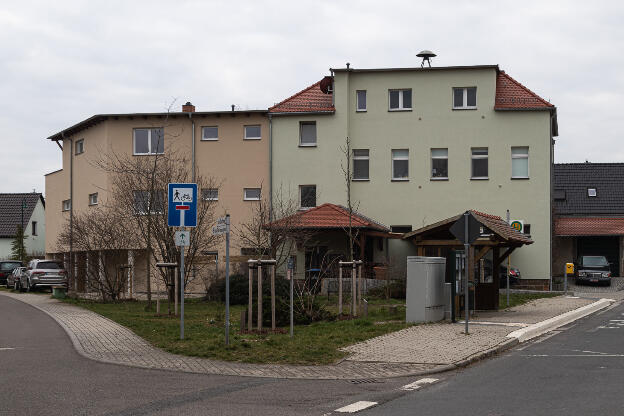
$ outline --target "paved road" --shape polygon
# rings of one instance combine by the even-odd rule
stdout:
[[[361,415],[486,415],[490,416],[527,415],[624,415],[624,304],[615,304],[611,308],[589,316],[555,332],[548,334],[534,342],[522,345],[505,354],[457,372],[441,376],[438,382],[400,396],[391,397],[385,402],[378,400],[381,404],[363,411]]]
[[[76,353],[67,335],[53,319],[35,308],[5,296],[0,296],[0,415],[196,415],[321,415],[359,398],[381,394],[405,383],[405,379],[394,379],[381,382],[370,382],[289,380],[193,374],[136,368],[96,362],[85,358]]]

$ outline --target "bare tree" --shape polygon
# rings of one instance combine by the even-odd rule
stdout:
[[[85,271],[85,287],[88,292],[93,291],[100,293],[103,300],[116,300],[124,290],[126,280],[123,276],[121,267],[125,263],[123,254],[129,249],[134,247],[136,243],[133,234],[128,232],[125,222],[125,218],[119,216],[119,212],[103,207],[99,209],[84,211],[75,215],[73,221],[73,249],[83,252],[88,256]],[[70,229],[68,223],[58,236],[57,243],[59,247],[67,249],[70,241]]]
[[[344,145],[340,146],[340,151],[342,154],[343,158],[341,162],[341,169],[345,183],[347,208],[348,214],[348,227],[346,227],[345,231],[348,237],[348,261],[354,261],[354,247],[358,237],[358,230],[353,228],[353,216],[359,206],[359,201],[353,201],[351,189],[353,178],[353,174],[351,161],[353,151],[350,137],[347,135]]]
[[[148,296],[150,291],[150,275],[151,261],[158,262],[179,263],[180,249],[175,246],[174,239],[175,228],[169,227],[165,210],[168,196],[166,192],[168,183],[182,183],[191,182],[192,174],[187,167],[191,165],[185,155],[170,149],[166,152],[152,157],[134,157],[130,155],[108,152],[97,162],[99,167],[111,174],[111,201],[109,205],[118,211],[118,216],[129,219],[133,230],[138,236],[141,248],[147,248],[148,268],[147,278]],[[215,221],[215,202],[208,198],[198,202],[197,225],[191,232],[189,246],[185,254],[185,285],[202,275],[203,271],[209,265],[198,260],[202,252],[212,249],[218,241],[217,237],[212,236],[211,228]],[[197,175],[194,180],[200,190],[218,188],[218,183],[213,179]],[[160,270],[160,277],[166,285],[170,279],[166,270]],[[172,301],[174,293],[170,289],[169,296]]]

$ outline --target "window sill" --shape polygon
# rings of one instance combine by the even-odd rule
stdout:
[[[84,150],[83,152],[75,153],[75,156],[78,156],[84,154]]]
[[[529,177],[511,177],[511,180],[528,180],[531,178]]]
[[[352,182],[370,182],[370,179],[368,178],[352,178]]]
[[[206,141],[210,142],[211,141],[219,141],[219,139],[217,138],[215,139],[201,139],[200,141],[204,142]]]
[[[470,180],[482,181],[489,180],[489,177],[471,177]]]
[[[248,199],[244,198],[243,201],[260,201],[260,200],[259,198],[255,199],[256,198],[252,199]]]
[[[365,109],[360,109],[355,111],[357,112],[355,113],[365,113],[368,111]]]
[[[217,199],[202,199],[202,201],[207,202],[214,202],[219,200]]]
[[[242,140],[254,141],[255,140],[257,141],[263,139],[260,137],[246,137]]]
[[[407,108],[403,109],[389,109],[388,112],[410,112],[413,110],[410,108]]]
[[[317,146],[317,144],[299,144],[298,147],[303,148],[316,148]]]
[[[90,202],[89,206],[96,206],[99,204],[97,203],[93,204],[91,203]]]
[[[407,178],[393,178],[392,177],[391,182],[409,182],[409,179]]]
[[[163,155],[164,153],[164,152],[162,153],[144,153],[136,154],[138,153],[133,153],[133,156],[152,156]]]
[[[458,111],[465,110],[478,110],[478,108],[476,107],[453,107],[452,110],[460,110]]]
[[[450,179],[447,177],[437,177],[433,178],[430,178],[430,181],[447,181]]]

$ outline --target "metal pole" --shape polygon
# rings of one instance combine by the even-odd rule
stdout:
[[[468,243],[469,233],[469,212],[464,212],[465,228],[464,244],[465,252],[465,256],[466,260],[465,264],[466,269],[465,278],[466,276],[465,283],[465,334],[469,334],[469,307],[470,303],[469,296],[469,284],[470,259],[469,250],[470,244]]]
[[[185,248],[183,245],[181,248],[180,277],[180,285],[179,283],[180,289],[180,339],[183,340],[184,338],[184,281],[185,271],[184,258]]]
[[[258,270],[257,274],[258,276],[257,289],[258,293],[257,300],[257,328],[260,334],[262,330],[262,320],[263,322],[262,316],[263,312],[262,311],[263,296],[262,291],[262,266],[260,262],[258,262]]]
[[[343,304],[342,300],[343,294],[342,279],[343,269],[342,264],[339,264],[339,270],[338,291],[338,314],[339,318],[342,314],[343,310]]]
[[[568,278],[567,267],[565,268],[564,277],[564,293],[567,293],[568,282]]]
[[[276,323],[275,290],[275,265],[270,265],[271,269],[271,306],[272,330],[275,331],[276,327]]]
[[[247,323],[248,327],[248,331],[252,332],[253,326],[253,310],[252,312],[253,306],[253,263],[249,262],[248,263],[249,268],[248,271],[249,276],[248,289],[248,321]]]
[[[510,303],[510,283],[509,279],[510,267],[510,254],[508,257],[508,264],[506,276],[506,282],[507,286],[506,287],[507,307],[509,307]],[[507,222],[509,226],[510,223],[510,212],[508,209],[506,214],[507,218]]]
[[[294,335],[294,310],[293,312],[294,298],[293,294],[294,292],[294,282],[293,269],[289,267],[288,271],[290,279],[290,337],[292,338]]]
[[[351,288],[352,310],[352,316],[357,316],[356,303],[356,296],[357,298],[356,289],[356,266],[354,262],[352,264],[352,281]]]
[[[226,307],[225,314],[226,312],[225,333],[225,344],[229,345],[230,316],[230,292],[229,269],[229,263],[230,261],[229,256],[230,234],[230,215],[226,213],[226,229],[227,227],[226,236],[226,274],[225,278],[226,288]]]
[[[178,315],[178,287],[177,278],[178,270],[176,267],[174,270],[173,280],[174,292],[174,316]]]

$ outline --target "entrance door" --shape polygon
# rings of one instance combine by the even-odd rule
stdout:
[[[577,237],[577,256],[588,255],[605,256],[611,265],[611,271],[613,276],[618,276],[620,268],[619,259],[619,253],[620,249],[619,244],[619,237]]]

